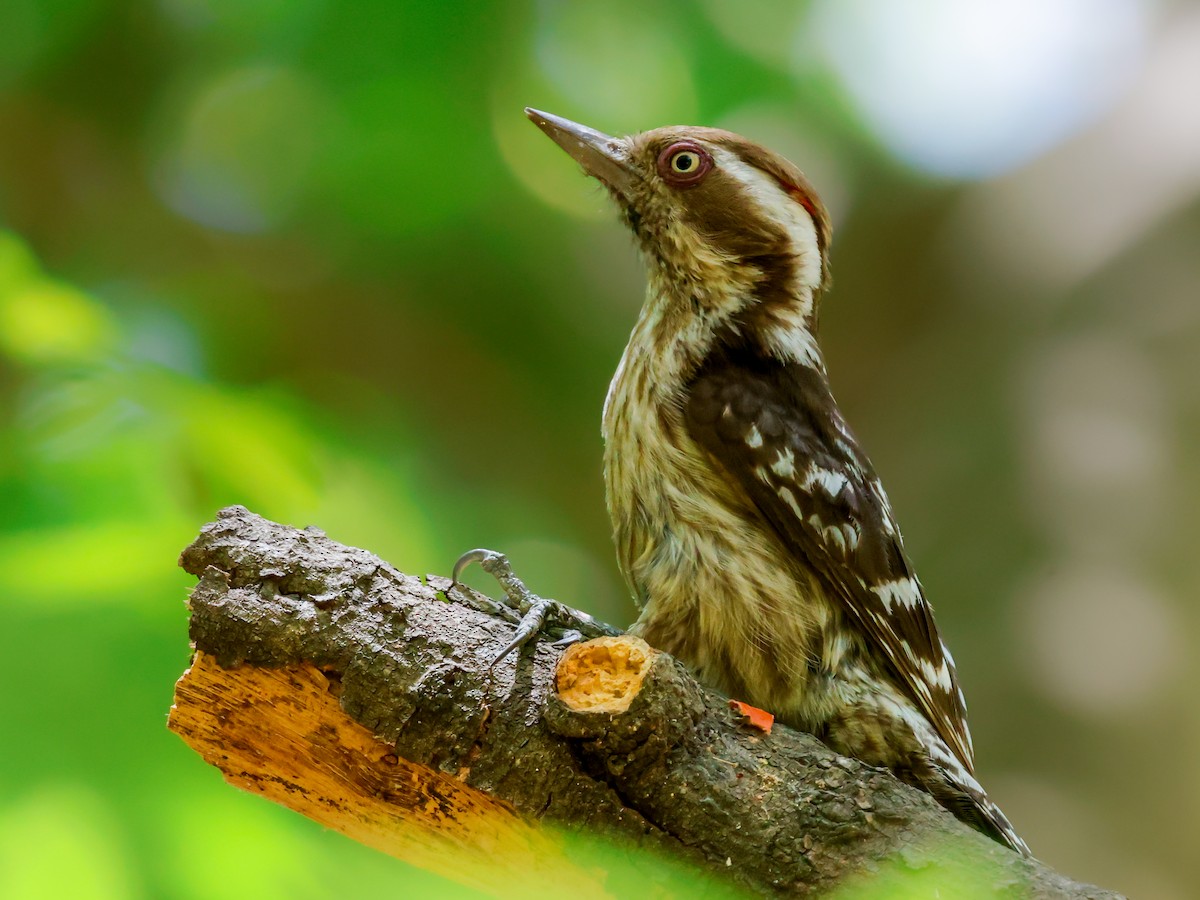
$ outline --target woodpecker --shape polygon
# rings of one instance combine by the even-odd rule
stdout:
[[[889,770],[927,792],[959,818],[1024,855],[1030,851],[973,775],[973,750],[954,664],[908,558],[886,494],[832,394],[817,336],[819,302],[829,286],[830,219],[814,189],[793,163],[739,135],[709,127],[668,127],[617,138],[542,111],[526,109],[529,118],[607,189],[640,247],[648,273],[648,293],[608,392],[603,411],[604,475],[619,564],[641,612],[630,632],[685,662],[705,684],[771,712],[782,722],[817,735],[837,752]]]

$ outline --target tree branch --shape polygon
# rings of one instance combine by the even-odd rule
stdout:
[[[765,893],[806,893],[855,877],[917,877],[953,896],[955,887],[1014,896],[1099,898],[1117,895],[1071,881],[1033,860],[1024,860],[959,823],[929,798],[881,771],[835,754],[814,738],[778,725],[770,734],[746,726],[721,696],[700,687],[676,661],[632,637],[600,638],[562,653],[543,643],[490,669],[488,664],[513,635],[513,617],[470,589],[450,590],[447,579],[405,575],[365,551],[339,545],[315,529],[295,530],[234,507],[224,510],[181,555],[181,566],[200,579],[189,600],[196,660],[178,684],[169,726],[233,783],[277,801],[369,845],[493,894],[533,877],[567,885],[583,896],[610,896],[604,873],[572,862],[561,846],[571,830],[599,834],[628,847],[666,852],[728,882]]]

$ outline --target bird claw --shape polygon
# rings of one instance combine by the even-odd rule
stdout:
[[[463,553],[454,564],[451,577],[451,588],[457,588],[461,583],[461,576],[468,566],[475,563],[488,570],[487,566],[492,564],[492,560],[501,560],[503,565],[507,565],[507,560],[504,555],[484,548],[477,548]]]
[[[520,616],[513,639],[491,662],[489,668],[494,667],[514,651],[522,648],[548,627],[561,632],[550,647],[561,648],[587,638],[620,635],[622,631],[554,600],[540,597],[529,590],[513,570],[505,554],[480,548],[463,553],[453,566],[450,590],[461,587],[460,577],[469,565],[478,564],[499,583],[505,594],[505,607],[510,608]]]
[[[478,564],[490,575],[498,581],[504,591],[510,606],[524,616],[534,607],[540,604],[552,602],[544,600],[531,592],[515,574],[506,555],[495,551],[480,548],[468,551],[458,558],[452,570],[452,589],[459,585],[461,576],[467,567],[474,563]]]
[[[494,668],[512,652],[518,650],[531,641],[535,640],[545,624],[547,616],[551,610],[553,602],[530,594],[534,598],[534,602],[524,614],[517,626],[516,632],[511,642],[504,647],[493,659],[489,664],[489,668]]]
[[[583,635],[578,629],[566,629],[559,639],[549,645],[553,648],[564,648],[585,639]]]
[[[459,586],[461,575],[469,565],[476,563],[499,582],[511,607],[521,615],[514,637],[489,664],[489,668],[495,667],[512,652],[525,646],[541,632],[550,614],[562,606],[555,601],[543,598],[530,591],[514,572],[506,556],[495,551],[479,548],[464,553],[456,562],[452,570],[452,588]],[[551,646],[565,646],[564,642],[570,634],[576,636],[567,644],[581,638],[579,631],[571,630]]]

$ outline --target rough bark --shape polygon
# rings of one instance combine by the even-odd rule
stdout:
[[[1115,897],[1018,856],[960,824],[929,798],[881,771],[835,754],[814,738],[778,725],[769,734],[747,725],[724,698],[699,686],[678,662],[632,638],[602,638],[564,653],[543,642],[488,667],[513,634],[515,615],[469,590],[450,590],[448,579],[405,575],[364,550],[339,545],[316,530],[287,528],[235,506],[223,511],[182,554],[181,565],[200,580],[190,597],[190,633],[198,656],[177,687],[170,726],[237,786],[261,793],[367,844],[497,895],[539,878],[585,896],[611,896],[605,872],[574,863],[562,850],[562,834],[580,830],[644,852],[665,851],[727,884],[763,893],[817,893],[852,878],[915,878],[946,896]]]

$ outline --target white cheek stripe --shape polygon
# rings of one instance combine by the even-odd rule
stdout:
[[[797,295],[808,295],[808,308],[804,311],[806,315],[811,311],[811,292],[821,285],[821,255],[815,223],[805,208],[784,190],[773,178],[756,168],[747,164],[731,151],[718,147],[712,149],[717,166],[743,184],[752,198],[770,220],[781,223],[787,231],[792,245],[797,248]]]

